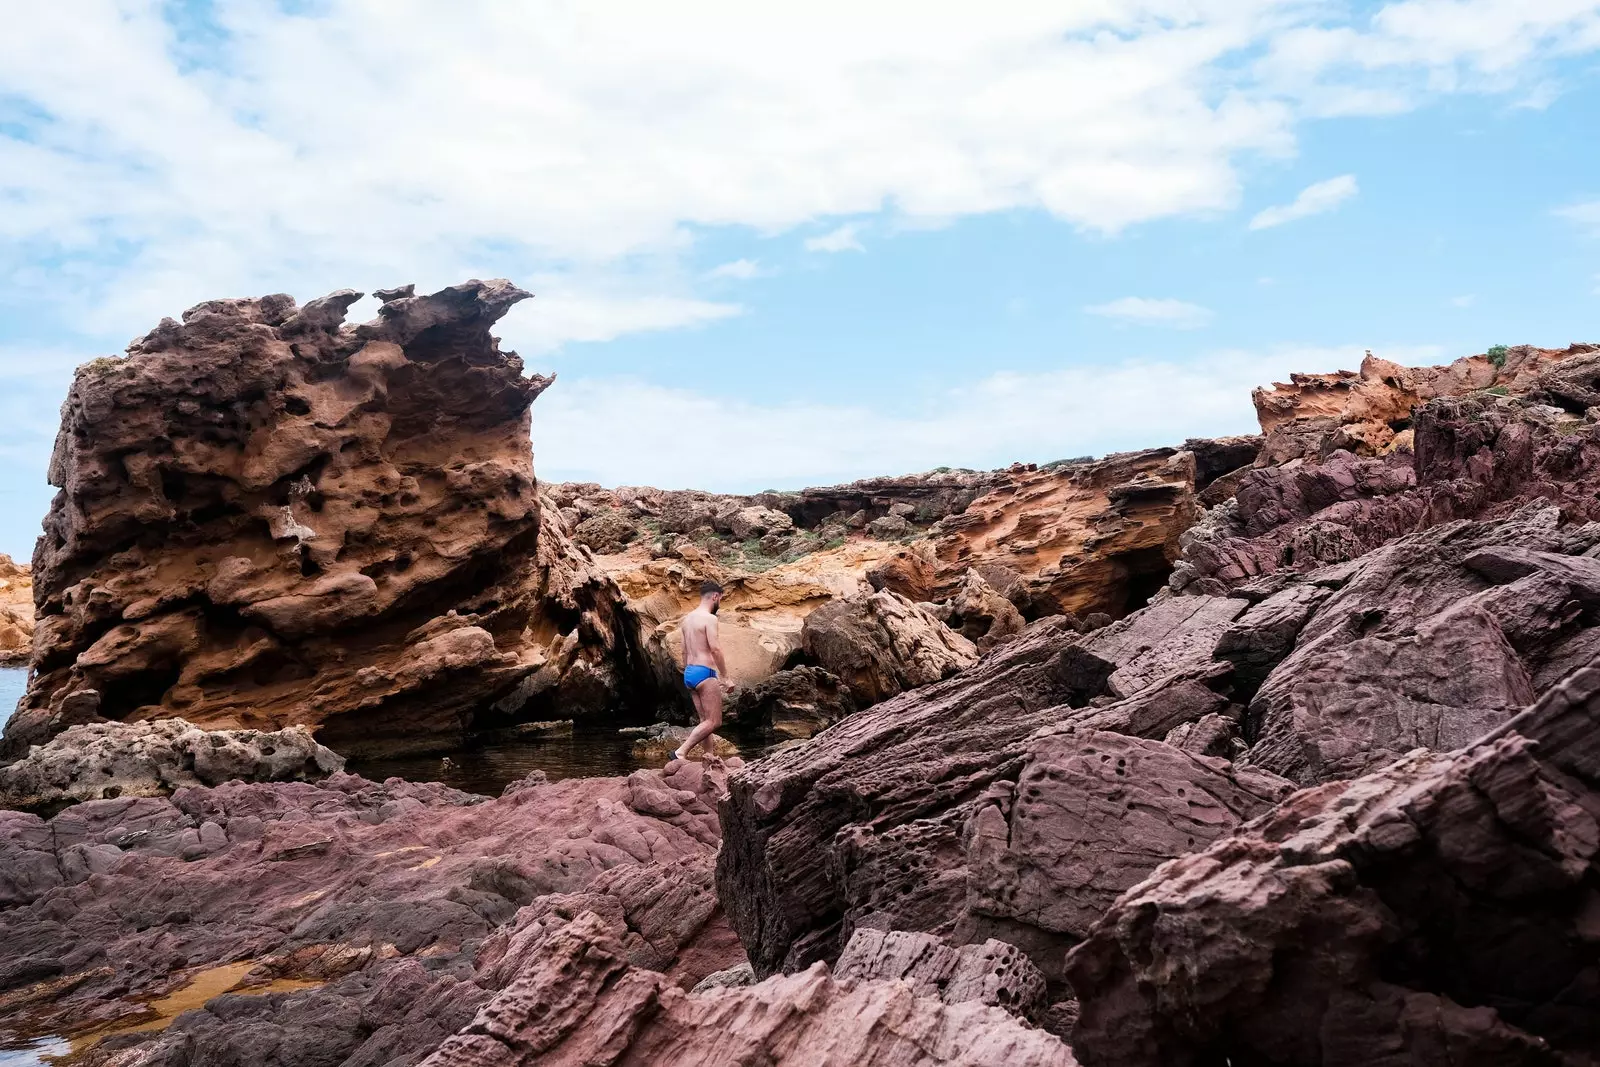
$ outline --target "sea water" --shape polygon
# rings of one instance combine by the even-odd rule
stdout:
[[[19,668],[0,668],[0,725],[9,720],[25,690],[27,678],[27,670]]]

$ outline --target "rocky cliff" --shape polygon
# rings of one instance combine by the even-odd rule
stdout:
[[[215,1062],[474,1067],[543,1063],[1192,1065],[1535,1064],[1588,1067],[1600,1045],[1600,889],[1600,349],[1502,349],[1443,368],[1402,368],[1369,359],[1358,372],[1302,377],[1257,397],[1264,435],[985,474],[950,472],[754,498],[557,485],[526,501],[523,586],[497,585],[494,603],[468,598],[398,643],[481,629],[504,661],[465,667],[469,685],[492,685],[537,662],[475,717],[611,689],[622,654],[671,682],[674,625],[702,576],[724,579],[737,670],[767,676],[730,700],[730,713],[767,718],[792,740],[750,765],[680,762],[625,778],[516,782],[495,801],[393,779],[380,786],[333,770],[304,732],[217,735],[170,722],[79,726],[9,769],[31,802],[94,797],[50,818],[0,811],[0,1034],[71,1031],[85,1063],[179,1067]],[[119,609],[132,634],[65,668],[47,726],[98,713],[99,685],[148,660],[141,620],[211,616],[202,601]],[[86,617],[124,587],[85,576],[59,602]],[[351,627],[347,655],[394,647],[382,613]],[[92,789],[105,769],[156,784],[139,798]],[[154,547],[135,541],[111,569],[152,564]],[[318,510],[291,494],[288,518],[315,532]],[[526,621],[495,629],[514,602],[529,606]],[[320,780],[217,784],[219,775]],[[281,550],[315,561],[302,537]]]
[[[426,296],[388,290],[375,322],[345,326],[344,311],[362,295],[347,289],[299,306],[287,296],[206,302],[133,342],[124,358],[97,360],[80,368],[67,399],[49,477],[60,490],[46,518],[33,567],[39,621],[31,686],[4,736],[12,755],[75,723],[181,717],[201,726],[273,729],[295,722],[316,726],[320,740],[347,754],[453,747],[471,727],[529,715],[545,719],[604,707],[625,686],[629,672],[615,588],[570,541],[558,510],[542,515],[529,442],[530,405],[551,379],[525,376],[518,356],[500,351],[490,327],[526,293],[504,281],[473,281]]]

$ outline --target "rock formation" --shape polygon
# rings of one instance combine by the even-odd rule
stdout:
[[[0,940],[10,947],[0,958],[0,1032],[93,1032],[105,1052],[143,1050],[146,1062],[208,1062],[225,1048],[244,1046],[247,1063],[272,1063],[272,1049],[318,1048],[317,1062],[416,1062],[469,1020],[519,969],[509,962],[519,926],[589,912],[600,917],[624,960],[688,985],[743,958],[719,913],[710,880],[721,772],[696,763],[625,778],[517,782],[493,802],[430,784],[374,783],[339,773],[317,784],[242,784],[180,789],[170,799],[124,798],[80,803],[46,822],[32,815],[0,811]],[[173,997],[190,1008],[235,986],[239,990],[182,1017],[166,1032],[131,1029],[152,1015],[151,998]]]
[[[298,307],[288,296],[206,302],[131,344],[126,358],[96,360],[79,369],[66,403],[49,477],[58,487],[33,564],[41,629],[32,661],[36,675],[5,737],[11,756],[75,723],[181,716],[204,727],[274,729],[294,722],[315,725],[320,740],[350,755],[451,747],[482,719],[560,718],[602,706],[625,684],[628,671],[616,590],[572,544],[559,514],[542,519],[529,442],[529,406],[551,379],[524,376],[520,358],[501,351],[488,330],[510,306],[530,295],[504,281],[473,281],[424,297],[390,290],[374,323],[342,326],[344,310],[361,295],[347,289]]]
[[[1027,1027],[1005,1011],[971,1000],[950,1004],[904,981],[836,980],[821,963],[801,974],[774,977],[756,985],[712,988],[685,993],[666,976],[630,967],[623,946],[610,937],[598,917],[590,913],[544,935],[515,979],[481,1009],[473,1021],[424,1062],[429,1067],[511,1067],[536,1064],[627,1063],[682,1067],[727,1067],[755,1063],[780,1067],[851,1067],[858,1064],[983,1066],[1002,1062],[1023,1067],[1074,1067],[1076,1060],[1056,1037]]]
[[[851,694],[866,703],[876,703],[904,691],[945,679],[976,662],[977,648],[928,611],[894,593],[885,591],[824,605],[805,618],[801,641],[806,654],[849,687]]]
[[[1084,1064],[1165,1067],[1224,1062],[1317,1065],[1400,1063],[1422,1066],[1468,1063],[1586,1064],[1600,1048],[1600,957],[1594,920],[1600,842],[1600,669],[1587,666],[1522,715],[1455,754],[1415,753],[1367,776],[1301,792],[1278,809],[1199,853],[1175,860],[1116,902],[1067,960],[1068,977],[1081,1002],[1074,1044]]]
[[[852,716],[806,744],[762,759],[731,780],[718,870],[719,888],[758,974],[835,960],[854,932],[867,928],[930,932],[960,945],[996,938],[1019,946],[1048,978],[1059,979],[1061,956],[1105,906],[1161,863],[1261,812],[1293,788],[1282,779],[1169,747],[1158,738],[1227,704],[1177,663],[1167,672],[1135,669],[1153,663],[1149,649],[1124,649],[1123,700],[1106,692],[1119,665],[1080,648],[1081,635],[1058,620],[1044,620],[951,680],[919,688]],[[1107,668],[1086,678],[1088,660]],[[1109,640],[1101,652],[1117,656]]]
[[[34,626],[34,612],[31,567],[17,564],[8,556],[0,553],[0,666],[20,666],[25,664],[30,656]]]
[[[0,769],[0,808],[48,812],[85,800],[167,796],[180,788],[236,781],[268,781],[315,780],[343,769],[344,759],[314,741],[307,727],[295,726],[272,732],[201,730],[182,720],[171,719],[128,724],[107,723],[72,726],[43,746],[33,746],[26,757]]]
[[[723,708],[728,722],[782,739],[805,739],[856,710],[855,698],[850,688],[833,675],[817,667],[802,665],[776,674],[762,681],[735,689]]]
[[[1011,569],[1020,579],[1018,598],[1029,618],[1054,614],[1104,612],[1116,618],[1142,605],[1163,585],[1179,553],[1179,538],[1198,517],[1195,453],[1170,449],[1158,449],[1041,469],[1009,471],[1005,481],[940,523],[934,542],[938,578],[936,596],[956,595],[969,568],[991,565]]]

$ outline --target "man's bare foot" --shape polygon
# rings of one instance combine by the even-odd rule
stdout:
[[[688,759],[686,755],[680,751],[675,749],[672,752],[669,758],[670,763]]]

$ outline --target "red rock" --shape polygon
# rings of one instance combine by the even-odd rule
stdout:
[[[142,1011],[143,1001],[180,990],[196,971],[239,960],[256,961],[259,977],[338,979],[318,994],[358,1011],[399,962],[419,961],[467,979],[480,941],[490,946],[521,905],[538,905],[538,915],[598,909],[611,915],[637,964],[677,972],[687,984],[739,960],[740,950],[717,913],[710,868],[718,837],[714,804],[722,788],[720,771],[697,763],[676,765],[670,775],[640,772],[628,779],[525,780],[490,802],[435,785],[375,784],[340,773],[320,783],[239,784],[178,790],[170,799],[95,800],[74,806],[48,822],[17,812],[0,812],[0,937],[12,948],[0,966],[0,1029],[79,1030]],[[244,997],[228,1013],[277,1012],[281,1004]],[[354,1026],[343,1037],[352,1049],[372,1035]],[[216,1039],[243,1040],[226,1026]]]
[[[1280,779],[1178,751],[1157,741],[1181,721],[1211,713],[1228,702],[1181,671],[1152,677],[1152,688],[1091,708],[1070,655],[1081,639],[1075,630],[1039,623],[956,678],[907,693],[850,717],[804,744],[754,763],[730,779],[730,795],[721,808],[725,841],[718,862],[718,888],[758,974],[798,970],[817,960],[835,961],[854,931],[867,928],[932,933],[959,945],[995,938],[1018,945],[1051,980],[1059,978],[1061,954],[1109,902],[1160,864],[1258,814],[1291,787]],[[1095,729],[1150,730],[1156,739],[1143,740]],[[1124,643],[1131,666],[1149,649]]]
[[[473,1022],[424,1062],[429,1067],[509,1067],[513,1065],[618,1063],[707,1067],[753,1063],[823,1067],[855,1065],[1012,1064],[1022,1067],[1072,1067],[1072,1052],[1054,1036],[1028,1028],[1003,1010],[971,1002],[947,1005],[903,982],[835,980],[821,964],[800,974],[772,978],[755,985],[686,993],[658,974],[629,968],[622,946],[610,937],[599,917],[589,913],[550,933],[528,967],[480,1010]]]
[[[1365,777],[1300,792],[1273,812],[1195,855],[1174,860],[1118,901],[1068,958],[1066,971],[1082,1007],[1073,1043],[1085,1064],[1166,1067],[1218,1062],[1306,1065],[1503,1063],[1584,1064],[1600,1046],[1600,955],[1595,951],[1595,884],[1600,865],[1600,668],[1581,669],[1526,712],[1457,754],[1416,753]]]

